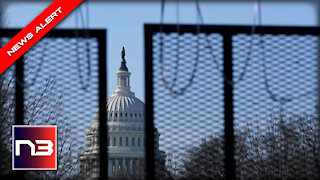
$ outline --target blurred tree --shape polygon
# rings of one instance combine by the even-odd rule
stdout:
[[[224,179],[224,175],[223,152],[223,139],[221,135],[213,137],[214,136],[202,140],[199,146],[189,149],[187,153],[187,159],[183,162],[184,166],[183,165],[184,169],[181,174],[182,175],[181,179]]]
[[[267,121],[259,121],[259,117],[251,118],[246,118],[246,123],[238,124],[235,133],[235,151],[236,175],[238,179],[320,179],[320,167],[319,120],[317,115],[310,115],[306,114],[300,115],[296,115],[279,110],[278,112],[272,111]],[[225,179],[223,160],[224,156],[223,149],[223,135],[216,136],[203,139],[199,146],[193,147],[188,150],[187,158],[183,163],[183,167],[180,171],[180,175],[175,179]]]
[[[0,152],[0,175],[3,175],[8,173],[11,169],[11,150],[10,152],[11,146],[11,126],[13,121],[14,115],[13,117],[14,105],[14,92],[12,88],[13,84],[12,72],[8,69],[7,71],[0,75],[0,130],[0,145],[1,143]]]
[[[78,175],[77,164],[78,166],[78,158],[72,153],[75,151],[73,143],[70,137],[67,121],[61,118],[62,98],[63,94],[60,94],[55,91],[55,79],[50,79],[45,82],[41,88],[36,90],[31,86],[25,86],[25,90],[24,123],[27,125],[58,125],[58,150],[57,154],[58,166],[58,171],[28,171],[25,176],[28,179],[69,179],[76,178]],[[11,127],[14,123],[14,109],[15,105],[14,84],[15,76],[12,74],[15,72],[11,69],[0,75],[0,116],[1,120],[0,125],[0,141],[1,145],[0,152],[0,175],[8,175],[13,174],[11,160]]]

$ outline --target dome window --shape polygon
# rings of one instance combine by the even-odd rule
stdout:
[[[129,139],[130,138],[126,137],[126,146],[130,145],[129,144]]]
[[[116,146],[116,137],[114,137],[113,142],[113,146]]]

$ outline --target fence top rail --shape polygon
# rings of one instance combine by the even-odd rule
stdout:
[[[320,26],[317,27],[313,26],[256,26],[255,34],[274,34],[272,35],[282,34],[291,35],[295,34],[300,35],[319,35],[320,33]],[[200,32],[205,33],[209,33],[232,34],[237,34],[241,33],[246,34],[251,34],[252,26],[234,25],[200,25]],[[185,24],[181,24],[178,30],[182,33],[188,32],[193,33],[197,33],[197,25]],[[161,32],[160,31],[160,29],[161,25],[159,24],[146,24],[144,25],[146,32],[155,33]],[[166,24],[162,25],[164,33],[177,32],[177,25],[175,24]]]

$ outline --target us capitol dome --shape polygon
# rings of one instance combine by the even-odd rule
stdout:
[[[128,176],[132,178],[134,177],[140,179],[144,179],[145,163],[145,135],[144,131],[145,125],[145,106],[142,101],[135,97],[135,94],[130,89],[130,73],[126,65],[125,54],[124,48],[123,47],[121,65],[119,69],[116,73],[117,80],[117,84],[115,92],[113,92],[111,97],[107,101],[107,118],[108,136],[107,140],[108,152],[108,176],[121,178]],[[82,179],[97,179],[99,176],[99,152],[98,135],[99,110],[96,111],[93,122],[86,135],[87,145],[86,149],[79,154],[80,164],[80,175]],[[161,154],[164,163],[165,156],[163,151],[159,151],[159,134],[155,128],[155,151]]]

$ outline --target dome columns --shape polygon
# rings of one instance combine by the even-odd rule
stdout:
[[[117,89],[121,89],[122,88],[128,90],[130,90],[130,75],[131,73],[127,71],[119,71],[116,73],[117,77]]]
[[[127,71],[119,71],[116,73],[117,79],[117,86],[115,92],[114,91],[113,95],[117,95],[134,96],[134,94],[130,89],[130,75],[131,73]]]

